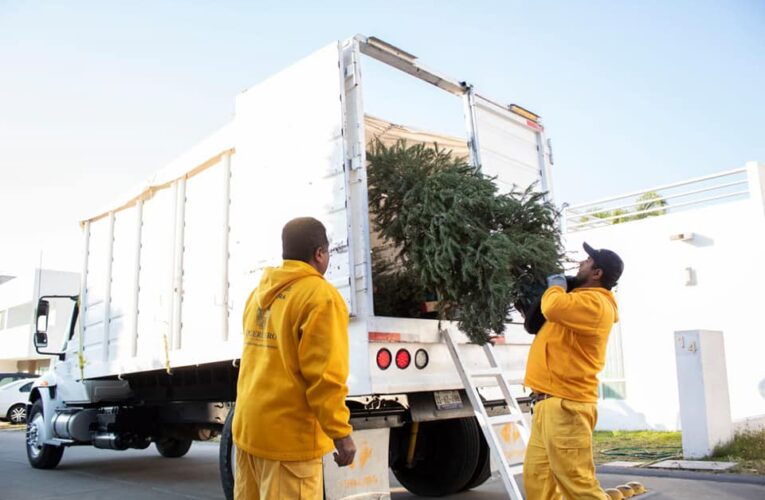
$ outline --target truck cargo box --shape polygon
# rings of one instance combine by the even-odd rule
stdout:
[[[339,289],[350,309],[351,375],[349,384],[352,395],[430,390],[460,386],[444,344],[440,343],[436,320],[374,317],[370,254],[379,241],[370,227],[367,201],[365,146],[376,136],[388,144],[400,138],[412,142],[436,142],[479,165],[503,191],[536,183],[539,189],[549,190],[549,153],[538,117],[515,106],[501,105],[479,94],[470,86],[421,67],[415,57],[373,38],[359,36],[328,46],[237,96],[233,120],[122,198],[82,221],[85,248],[79,332],[68,346],[74,370],[87,379],[237,360],[242,348],[241,320],[244,303],[265,267],[281,263],[280,229],[290,218],[309,215],[321,219],[328,228],[332,257],[326,278]],[[464,103],[465,137],[394,124],[385,117],[366,116],[363,103],[361,64],[369,57],[429,83]],[[429,344],[431,364],[422,371],[413,366],[384,373],[375,365],[375,352],[409,342]],[[517,347],[501,351],[506,367],[520,377],[530,339],[518,325],[510,325],[503,342]]]

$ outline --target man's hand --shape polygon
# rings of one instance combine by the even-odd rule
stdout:
[[[547,277],[547,284],[548,288],[552,286],[559,286],[566,290],[567,290],[567,281],[565,275],[561,274],[557,274],[551,275]]]
[[[335,462],[341,467],[349,465],[352,463],[356,452],[356,446],[351,436],[346,436],[348,437],[334,440],[334,444],[337,451],[333,454]]]

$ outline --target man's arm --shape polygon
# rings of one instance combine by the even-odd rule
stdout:
[[[350,413],[345,403],[348,390],[346,383],[349,374],[348,313],[342,298],[333,289],[331,293],[320,292],[311,300],[314,304],[301,326],[302,335],[298,352],[301,372],[307,384],[306,397],[323,430],[334,442],[338,452],[334,457],[340,466],[350,464],[356,451],[351,436],[352,428],[349,423]]]
[[[602,304],[597,300],[584,294],[573,293],[569,294],[561,286],[553,285],[543,294],[541,304],[542,312],[547,320],[558,323],[581,333],[596,333],[597,320],[602,310]]]

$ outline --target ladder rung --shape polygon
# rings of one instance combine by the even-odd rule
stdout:
[[[523,420],[523,414],[514,413],[514,414],[506,414],[491,416],[488,417],[488,422],[492,425],[504,424],[511,423],[515,423]]]
[[[518,464],[508,465],[507,471],[509,472],[510,476],[515,476],[523,474],[523,463]],[[496,477],[497,476],[501,477],[499,470],[498,470],[493,473]],[[515,479],[512,481],[515,482]]]
[[[504,375],[501,368],[492,367],[492,368],[477,370],[470,372],[470,377],[496,377]]]
[[[510,472],[513,476],[524,473],[523,472],[523,464],[521,463],[522,464],[517,464],[509,466],[508,468]]]

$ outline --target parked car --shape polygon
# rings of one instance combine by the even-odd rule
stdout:
[[[26,423],[26,404],[31,390],[35,380],[24,379],[14,381],[0,387],[0,418],[10,421],[13,424],[22,424]]]
[[[0,373],[0,387],[1,387],[11,382],[23,379],[37,378],[38,376],[37,374],[21,372],[14,372],[10,373]]]

